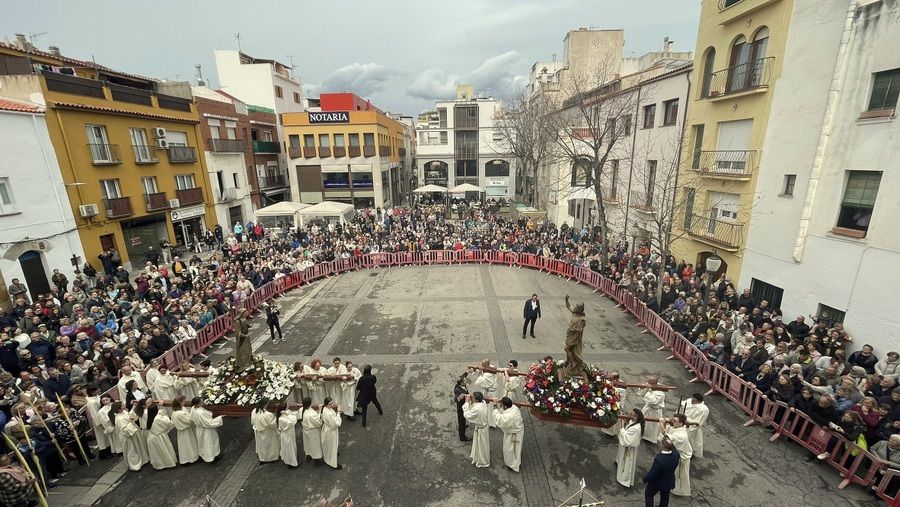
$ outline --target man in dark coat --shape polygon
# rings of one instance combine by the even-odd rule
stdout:
[[[535,339],[534,330],[535,321],[541,317],[541,312],[540,303],[537,294],[533,294],[532,297],[525,302],[523,313],[524,321],[522,333],[522,338],[525,339],[526,331],[530,322],[530,336]]]
[[[668,507],[670,493],[675,485],[675,472],[680,460],[680,456],[678,452],[674,447],[670,440],[666,439],[661,443],[662,451],[656,455],[650,470],[645,475],[642,480],[646,484],[645,489],[645,501],[646,507],[654,507],[655,497],[657,493],[660,495],[659,507]]]
[[[378,400],[375,385],[378,379],[371,373],[372,369],[371,365],[366,365],[362,375],[358,381],[356,387],[358,394],[357,401],[358,405],[361,409],[362,419],[362,426],[366,428],[367,420],[367,407],[369,403],[373,403],[381,416],[384,413]]]

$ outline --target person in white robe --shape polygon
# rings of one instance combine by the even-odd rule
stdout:
[[[154,389],[155,382],[160,373],[159,371],[159,367],[161,363],[159,359],[154,359],[150,361],[150,366],[146,373],[145,379],[146,385],[151,391]]]
[[[139,471],[145,463],[144,458],[141,452],[141,447],[139,441],[141,437],[140,428],[136,425],[137,417],[133,412],[124,410],[120,402],[115,402],[111,410],[111,417],[114,417],[116,430],[122,437],[124,458],[130,470],[135,471]]]
[[[645,423],[643,413],[638,409],[633,409],[630,419],[620,429],[618,433],[618,440],[619,444],[616,461],[617,465],[617,472],[616,477],[618,482],[625,487],[633,487],[637,461],[637,454],[642,438],[642,434],[645,429]]]
[[[601,428],[601,432],[612,437],[616,437],[619,435],[619,431],[622,427],[622,419],[617,419],[617,421],[611,426],[607,428]],[[617,387],[616,390],[619,397],[619,407],[625,407],[625,400],[627,396],[627,390],[622,387]],[[608,375],[608,379],[615,384],[620,383],[620,377],[618,372],[610,372]]]
[[[100,397],[102,406],[98,411],[98,418],[99,422],[102,426],[102,430],[109,442],[111,455],[118,455],[123,453],[123,442],[120,434],[117,430],[115,424],[115,417],[110,417],[113,401],[107,394]]]
[[[682,402],[681,411],[687,418],[687,429],[690,442],[693,452],[693,457],[703,458],[704,437],[703,439],[703,428],[709,416],[709,408],[704,402],[704,396],[699,393],[694,393],[691,399]]]
[[[332,400],[326,398],[321,414],[322,425],[321,436],[323,458],[324,462],[333,468],[339,470],[344,467],[337,460],[339,440],[339,431],[342,421],[338,404]]]
[[[172,400],[178,396],[178,391],[177,386],[178,378],[170,373],[165,365],[161,365],[158,369],[158,373],[151,388],[155,399]],[[163,411],[170,415],[172,409],[168,407],[162,407]]]
[[[172,402],[172,423],[176,430],[177,451],[179,464],[191,464],[195,462],[199,459],[197,438],[193,424],[191,420],[191,407],[184,407],[184,396],[179,396]]]
[[[145,463],[149,462],[149,449],[147,443],[147,439],[149,435],[149,421],[147,407],[149,401],[147,398],[136,401],[132,410],[137,415],[137,424],[140,429],[140,438],[138,441],[140,451]]]
[[[671,441],[673,445],[680,455],[680,460],[675,472],[675,486],[671,493],[678,496],[691,496],[690,479],[690,463],[693,451],[690,443],[687,429],[685,425],[687,417],[683,414],[676,414],[674,417],[666,419],[661,423],[658,440],[661,441],[666,438]]]
[[[109,403],[109,396],[104,397],[106,402],[104,405],[99,394],[99,388],[95,387],[91,387],[87,389],[88,397],[87,395],[85,409],[87,414],[90,426],[93,431],[97,445],[99,458],[104,459],[111,457],[110,444],[110,440],[105,431],[100,419],[100,409],[104,406]]]
[[[223,425],[222,416],[213,417],[212,412],[205,408],[201,398],[197,397],[192,400],[191,420],[195,428],[198,446],[198,454],[205,462],[210,463],[218,459],[220,453],[219,436],[218,438],[217,428]]]
[[[269,403],[268,399],[262,399],[251,413],[251,425],[254,432],[256,451],[260,464],[279,460],[280,445],[275,414],[266,409]]]
[[[308,397],[303,399],[303,406],[301,420],[303,448],[308,461],[315,460],[318,467],[323,456],[321,441],[321,435],[322,421],[321,416],[317,408],[312,406],[311,398]]]
[[[301,377],[304,373],[305,368],[302,362],[298,361],[293,364],[294,377],[293,400],[295,403],[302,404],[302,401],[305,396],[303,390],[305,386],[305,382]]]
[[[488,467],[490,463],[489,407],[483,400],[483,395],[480,391],[467,396],[467,400],[463,408],[463,415],[467,422],[473,427],[472,448],[470,455],[471,461],[476,467]]]
[[[516,360],[510,360],[507,367],[498,376],[498,380],[500,387],[500,396],[509,398],[513,401],[519,400],[522,389],[523,381],[523,376],[514,374],[518,372],[518,364]]]
[[[278,408],[276,415],[280,447],[280,459],[290,468],[296,468],[299,466],[297,454],[297,444],[296,425],[298,421],[298,411],[288,410],[286,404],[281,404]]]
[[[154,418],[153,416],[150,426],[147,442],[149,453],[149,461],[153,468],[157,470],[176,467],[176,454],[173,446],[168,434],[173,428],[173,423],[164,410],[159,410],[158,406],[154,404],[148,411],[153,410],[157,411]]]
[[[185,376],[178,376],[176,379],[175,387],[178,392],[178,394],[188,400],[191,400],[195,397],[200,395],[201,388],[200,387],[201,383],[197,377]],[[190,363],[185,362],[181,368],[181,372],[196,372],[196,369],[190,365]]]
[[[326,382],[326,396],[330,398],[336,405],[341,406],[343,405],[343,381],[339,380],[331,380]],[[328,375],[335,376],[342,376],[347,374],[346,368],[342,363],[340,357],[335,357],[333,360],[332,366],[326,370]]]
[[[341,410],[345,417],[350,421],[356,421],[355,415],[357,408],[357,404],[356,400],[357,396],[356,386],[357,382],[362,375],[359,369],[355,367],[351,361],[347,361],[346,364],[347,373],[350,379],[342,383],[343,390]]]
[[[325,381],[320,378],[306,378],[306,384],[307,390],[312,401],[313,405],[321,405],[325,397]],[[327,370],[323,367],[318,359],[313,359],[310,365],[304,365],[304,375],[311,376],[317,376],[321,377],[327,375]]]
[[[658,378],[654,376],[649,376],[647,380],[648,387],[640,389],[639,393],[643,399],[643,406],[641,410],[646,418],[654,418],[659,419],[663,417],[663,412],[665,408],[665,392],[660,390],[654,390],[652,387],[658,384]],[[647,421],[643,439],[652,442],[656,443],[659,430],[659,423],[655,422]]]
[[[147,390],[147,386],[139,373],[134,371],[130,366],[123,366],[120,371],[121,377],[117,384],[117,388],[119,392],[119,400],[125,401],[126,397],[126,385],[129,381],[134,380],[140,390],[145,391]]]
[[[476,369],[475,372],[477,376],[473,383],[476,390],[482,393],[483,397],[488,398],[495,398],[500,387],[499,379],[497,374]],[[488,424],[491,427],[496,427],[496,423],[493,419],[493,411],[487,410]],[[494,368],[488,359],[484,359],[481,364],[482,368]]]
[[[498,428],[502,431],[504,436],[502,445],[504,462],[506,466],[514,472],[518,472],[521,464],[521,456],[524,437],[524,425],[520,409],[515,405],[509,397],[503,397],[496,405],[494,412],[494,418]]]

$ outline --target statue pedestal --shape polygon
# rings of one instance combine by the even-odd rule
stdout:
[[[590,418],[586,413],[573,411],[570,417],[565,417],[545,412],[536,407],[531,407],[531,411],[534,416],[543,421],[555,423],[559,423],[600,428],[608,428],[614,426],[617,421],[614,421],[610,424],[605,424],[598,420]]]

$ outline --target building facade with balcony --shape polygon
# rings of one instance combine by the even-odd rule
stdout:
[[[762,188],[758,187],[758,170],[773,97],[784,65],[784,49],[790,27],[794,0],[703,0],[701,9],[685,137],[682,145],[679,178],[679,199],[686,203],[675,223],[677,240],[671,245],[672,255],[696,266],[703,266],[706,258],[714,253],[723,259],[719,272],[735,280],[740,276],[749,223],[754,215],[754,205]]]
[[[900,237],[895,233],[900,211],[900,120],[897,116],[900,88],[900,26],[900,4],[893,2],[852,2],[848,0],[795,0],[785,54],[786,65],[774,95],[757,179],[758,197],[749,229],[739,287],[750,287],[757,296],[784,310],[786,321],[798,316],[828,311],[830,317],[844,324],[858,349],[864,343],[872,343],[879,358],[897,346],[896,298],[890,296],[900,284]]]
[[[0,306],[9,309],[15,302],[10,300],[6,287],[17,277],[29,290],[28,295],[31,301],[50,291],[53,269],[59,269],[70,281],[74,280],[74,272],[85,260],[72,210],[45,122],[45,108],[36,104],[0,98],[0,151],[4,154],[0,159],[0,227],[4,232],[3,241],[0,245]]]
[[[501,109],[501,100],[488,97],[477,97],[471,85],[459,85],[455,100],[437,102],[435,109],[421,114],[416,126],[416,150],[417,180],[419,186],[431,184],[448,187],[468,183],[484,188],[486,198],[514,198],[516,188],[515,159],[503,146],[503,139],[496,126],[496,117]]]
[[[291,162],[291,178],[292,194],[299,197],[300,202],[311,203],[335,201],[353,204],[356,208],[375,207],[387,208],[400,204],[401,149],[405,149],[406,131],[403,124],[369,104],[367,111],[358,98],[351,98],[349,103],[359,105],[360,109],[346,110],[348,100],[339,96],[353,94],[322,94],[321,99],[321,111],[283,114],[281,118],[287,138],[288,156]]]
[[[0,85],[8,96],[38,102],[47,108],[47,125],[86,258],[99,269],[97,254],[112,247],[119,251],[123,262],[133,261],[140,265],[149,246],[157,246],[163,237],[172,243],[191,245],[207,229],[217,224],[208,189],[209,183],[204,160],[197,152],[200,146],[199,118],[186,83],[166,83],[113,70],[97,64],[38,50],[21,40],[14,44],[0,44],[0,57],[4,62]]]

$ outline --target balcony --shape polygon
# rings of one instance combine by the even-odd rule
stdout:
[[[743,224],[712,219],[708,217],[695,214],[691,216],[690,226],[687,232],[691,237],[704,243],[730,251],[736,251],[740,248],[743,238]]]
[[[479,152],[477,143],[457,143],[455,147],[455,158],[460,159],[471,159],[473,160],[478,158],[478,154]]]
[[[242,139],[226,139],[212,138],[208,140],[208,145],[213,153],[244,153],[246,150],[246,142]]]
[[[363,155],[366,157],[374,157],[376,154],[376,150],[374,145],[365,145],[363,148]]]
[[[152,94],[149,90],[145,90],[111,83],[107,83],[107,86],[110,90],[112,99],[118,101],[144,105],[148,106],[152,106]]]
[[[640,212],[653,214],[656,210],[656,206],[654,202],[654,197],[652,193],[651,194],[641,191],[636,191],[632,190],[630,193],[630,198],[629,203],[631,207]]]
[[[718,71],[711,75],[708,98],[714,101],[738,94],[747,95],[766,91],[772,78],[774,57],[766,57]]]
[[[194,147],[184,146],[171,146],[167,149],[168,155],[169,163],[192,163],[197,161],[196,149]]]
[[[292,146],[288,148],[289,157],[292,158],[300,158],[302,155],[302,151],[300,147],[298,146]]]
[[[155,164],[159,162],[158,158],[155,155],[155,146],[143,145],[132,145],[135,158],[135,163],[139,165],[146,164]]]
[[[262,176],[258,176],[258,185],[260,189],[274,188],[287,186],[288,182],[286,175],[283,173],[269,173]]]
[[[277,154],[281,152],[281,148],[280,143],[271,141],[263,141],[253,140],[253,152],[256,153],[264,154],[268,153],[273,154]]]
[[[349,149],[348,153],[350,157],[358,157],[361,155],[361,151],[359,146],[350,146]]]
[[[195,188],[181,189],[176,190],[177,199],[179,200],[180,206],[185,206],[194,204],[203,203],[204,201],[202,188],[196,187]]]
[[[327,158],[331,157],[331,148],[329,147],[324,147],[320,146],[319,148],[318,146],[318,156],[321,158]]]
[[[305,146],[303,149],[303,156],[306,158],[313,158],[317,156],[316,148],[313,146]]]
[[[406,148],[400,147],[402,148],[398,148],[398,155],[401,157],[405,157],[407,153],[407,152]]]
[[[379,152],[380,156],[384,157],[392,155],[392,151],[391,146],[387,145],[382,145],[380,146],[379,147]]]
[[[157,94],[157,105],[161,108],[186,112],[191,112],[191,107],[192,101],[184,98],[160,94]]]
[[[756,150],[718,150],[714,151],[702,151],[695,153],[693,169],[704,176],[744,181],[749,180],[753,172],[756,155]]]
[[[104,206],[106,210],[106,214],[108,218],[120,218],[129,216],[134,213],[130,197],[118,197],[116,198],[109,198],[103,199]]]
[[[219,202],[228,202],[233,201],[239,198],[237,189],[233,187],[227,187],[229,188],[222,189],[221,193],[219,197]]]
[[[88,144],[91,153],[92,159],[94,165],[117,165],[122,163],[119,145],[113,144]]]
[[[341,146],[337,146],[333,148],[333,156],[336,157],[342,157],[346,156],[346,151],[345,147]]]
[[[157,192],[159,193],[144,194],[146,207],[148,212],[164,210],[169,208],[169,202],[165,192]]]
[[[53,91],[103,99],[105,99],[105,96],[102,83],[100,81],[46,71],[42,73],[48,90]]]

